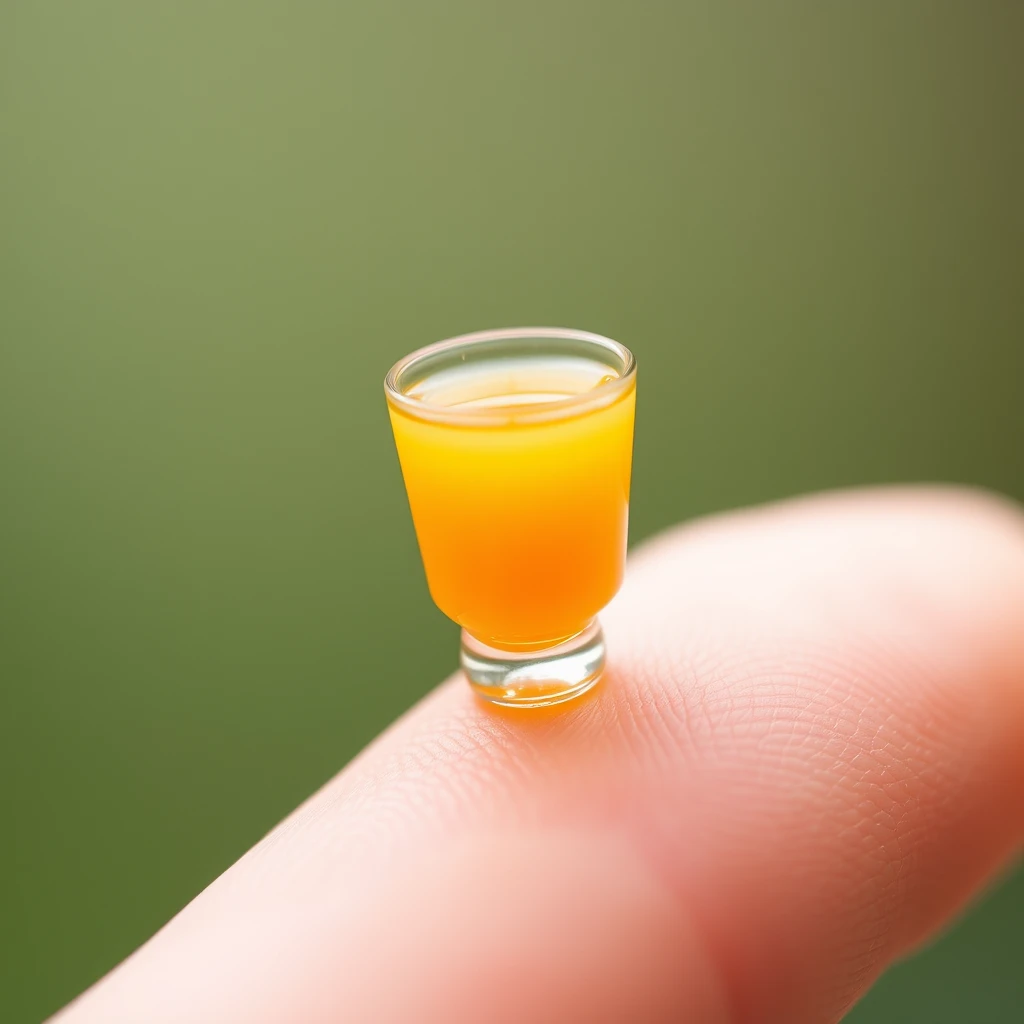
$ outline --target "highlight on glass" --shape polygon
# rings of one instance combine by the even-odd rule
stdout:
[[[522,328],[471,333],[423,348],[400,360],[387,375],[385,388],[393,431],[429,589],[437,607],[462,627],[461,665],[472,687],[486,700],[506,706],[537,707],[567,701],[589,690],[602,677],[606,648],[597,616],[621,586],[625,562],[637,367],[632,354],[620,343],[588,332],[557,328]]]

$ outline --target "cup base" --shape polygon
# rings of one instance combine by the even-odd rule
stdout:
[[[479,696],[488,702],[507,707],[530,708],[544,707],[569,701],[588,691],[601,679],[605,664],[605,645],[601,627],[595,617],[587,627],[571,639],[545,649],[526,652],[509,652],[490,647],[463,630],[460,656],[461,666],[470,684]]]

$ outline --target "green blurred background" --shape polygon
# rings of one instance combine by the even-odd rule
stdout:
[[[9,0],[0,5],[0,801],[0,1019],[37,1021],[107,971],[454,665],[457,632],[428,601],[382,399],[382,377],[396,357],[458,331],[526,323],[579,326],[624,340],[642,365],[631,539],[700,513],[834,485],[921,479],[977,482],[1024,499],[1024,5],[1006,3],[716,4],[550,0],[424,2]],[[853,1021],[1018,1021],[1024,993],[1024,876],[1018,874],[936,948],[890,974],[852,1016]]]

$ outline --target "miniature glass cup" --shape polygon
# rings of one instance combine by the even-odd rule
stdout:
[[[387,375],[385,388],[393,431],[430,592],[439,609],[463,627],[460,664],[479,696],[505,706],[534,707],[563,702],[584,693],[600,679],[605,663],[604,639],[596,617],[620,588],[625,561],[635,399],[636,363],[630,351],[615,341],[582,331],[553,328],[529,328],[478,332],[430,345],[400,360]]]

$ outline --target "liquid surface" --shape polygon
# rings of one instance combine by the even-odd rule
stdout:
[[[442,611],[483,642],[496,646],[543,645],[576,634],[609,602],[621,583],[625,558],[635,396],[635,384],[611,396],[612,401],[540,421],[518,422],[513,415],[499,424],[423,419],[391,403],[390,415],[431,595]],[[584,359],[540,359],[516,364],[499,362],[447,369],[406,392],[431,406],[452,409],[494,408],[514,410],[591,391],[610,375],[606,365]]]
[[[508,359],[458,365],[436,373],[408,388],[406,394],[436,408],[463,409],[486,408],[512,408],[556,401],[585,393],[614,378],[607,365],[581,357],[536,357],[529,359]]]

